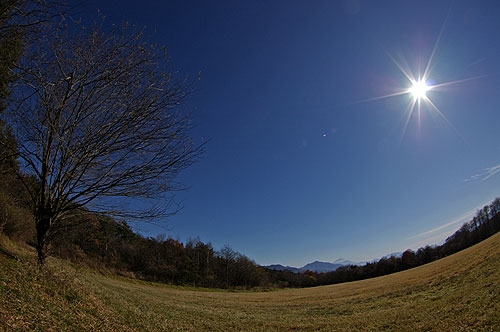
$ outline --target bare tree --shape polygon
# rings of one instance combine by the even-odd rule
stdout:
[[[62,15],[77,7],[80,3],[75,3],[75,5],[71,6],[62,0],[2,0],[0,3],[0,33],[6,30],[15,29],[28,29],[37,27],[44,23],[49,21],[54,18]]]
[[[190,114],[182,106],[192,90],[192,81],[171,70],[164,51],[147,42],[142,33],[126,25],[105,31],[100,23],[88,28],[63,21],[48,35],[29,46],[18,69],[19,80],[14,95],[18,105],[8,113],[7,118],[15,133],[18,144],[18,155],[25,170],[36,179],[36,186],[26,184],[33,202],[37,236],[36,247],[40,263],[44,262],[48,242],[67,220],[73,220],[74,212],[83,209],[94,212],[129,218],[156,218],[169,214],[173,192],[179,188],[175,180],[178,173],[195,161],[202,151],[202,146],[194,144],[190,137],[191,129]]]
[[[9,86],[15,81],[16,77],[12,72],[18,60],[24,49],[32,42],[40,37],[40,33],[49,21],[67,14],[78,6],[70,6],[62,0],[2,0],[0,3],[0,113],[5,107],[5,103],[10,91]],[[5,125],[0,119],[0,129]],[[5,151],[0,140],[0,150]],[[3,153],[0,153],[0,161],[3,157]],[[49,32],[46,28],[44,32]]]

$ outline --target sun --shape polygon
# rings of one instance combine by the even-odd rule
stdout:
[[[405,95],[409,95],[411,97],[405,111],[406,114],[403,117],[403,128],[400,140],[400,145],[406,133],[411,118],[415,115],[418,121],[418,128],[420,128],[421,122],[421,113],[424,108],[428,111],[438,115],[452,130],[460,138],[465,141],[459,132],[426,93],[430,90],[437,92],[442,89],[456,84],[461,84],[465,82],[482,78],[488,76],[487,74],[478,76],[440,83],[430,85],[426,82],[433,82],[430,78],[433,65],[433,61],[442,36],[446,21],[444,21],[433,48],[425,65],[420,64],[418,67],[425,70],[416,72],[417,75],[413,75],[412,71],[409,67],[406,60],[403,57],[402,61],[397,61],[390,53],[386,51],[387,55],[394,64],[406,78],[408,86],[397,89],[391,93],[366,99],[359,100],[353,103],[361,103],[368,102]]]
[[[424,80],[421,80],[417,81],[413,81],[412,86],[407,92],[411,94],[414,98],[414,99],[419,100],[423,98],[426,98],[426,94],[431,88],[432,87],[428,86]]]

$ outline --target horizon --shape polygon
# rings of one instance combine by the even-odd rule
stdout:
[[[500,41],[494,34],[500,30],[500,3],[493,1],[470,3],[466,1],[424,1],[416,3],[388,1],[383,4],[359,0],[304,2],[297,1],[207,2],[170,1],[166,3],[107,0],[86,2],[84,8],[91,18],[98,8],[108,23],[126,21],[146,29],[160,45],[166,45],[172,67],[181,73],[195,77],[201,72],[195,91],[186,107],[192,111],[196,125],[192,138],[197,142],[209,141],[203,159],[181,174],[178,180],[191,188],[177,195],[184,208],[179,214],[165,220],[166,228],[133,223],[133,229],[148,237],[163,233],[182,239],[198,237],[218,248],[228,245],[262,265],[302,266],[313,261],[333,262],[340,257],[356,262],[377,259],[387,254],[441,243],[474,215],[476,210],[500,195],[500,161],[498,96],[500,91]]]

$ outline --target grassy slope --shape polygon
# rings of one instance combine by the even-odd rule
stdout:
[[[50,330],[157,331],[500,331],[500,233],[491,238],[469,249],[424,266],[391,275],[368,280],[322,287],[268,292],[230,292],[187,289],[99,275],[74,269],[64,262],[52,260],[44,273],[37,271],[33,254],[17,248],[4,240],[0,247],[19,257],[19,261],[0,253],[0,330]]]

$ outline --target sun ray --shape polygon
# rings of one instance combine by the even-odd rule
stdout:
[[[449,126],[450,124],[450,127],[454,128],[450,121],[446,118],[446,117],[432,101],[427,97],[425,98],[425,102],[429,104],[437,113]]]
[[[418,127],[418,131],[419,137],[421,134],[421,99],[416,99],[417,101],[417,111],[418,123],[417,121]]]
[[[401,145],[404,137],[406,133],[407,128],[411,117],[413,113],[414,107],[415,109],[416,100],[414,97],[409,106],[407,110],[408,115],[407,115],[405,123],[403,129],[402,136],[401,134],[399,145]]]
[[[393,97],[401,95],[408,94],[407,90],[402,90],[402,91],[390,94],[379,96],[371,98],[364,99],[352,102],[348,105],[352,105],[362,103],[379,100]]]
[[[491,76],[490,74],[486,74],[484,75],[480,75],[473,77],[468,78],[459,80],[451,81],[446,82],[438,84],[432,86],[433,89],[443,87],[466,82],[483,78]]]
[[[394,58],[390,53],[386,51],[386,53],[389,57],[391,60],[397,67],[406,77],[412,84],[414,84],[416,80],[414,78],[411,72],[407,72]]]
[[[427,62],[426,67],[423,73],[422,79],[427,81],[430,71],[431,64],[438,46],[442,37],[444,29],[446,25],[449,15],[449,11],[448,14],[445,19],[442,25],[436,41],[430,56]]]
[[[450,14],[450,10],[440,28],[437,38],[430,53],[429,57],[422,72],[422,68],[423,62],[419,62],[417,75],[414,75],[410,67],[404,57],[401,58],[402,63],[395,58],[391,53],[383,49],[389,58],[409,82],[411,84],[407,88],[396,92],[371,98],[355,101],[350,105],[379,100],[404,95],[408,95],[412,96],[403,116],[404,121],[403,130],[398,144],[401,145],[404,137],[408,131],[409,123],[412,118],[416,118],[418,135],[421,136],[422,124],[422,115],[423,109],[434,112],[445,121],[445,122],[464,143],[467,143],[460,133],[432,101],[426,93],[431,90],[434,91],[449,86],[479,79],[490,76],[491,74],[482,75],[458,80],[445,82],[437,84],[429,84],[431,72],[435,67],[434,63],[437,51],[443,37],[448,21]]]
[[[447,118],[439,109],[430,99],[426,97],[425,100],[425,102],[429,104],[445,122],[460,139],[465,143],[467,143],[463,136],[460,133],[456,128]]]

